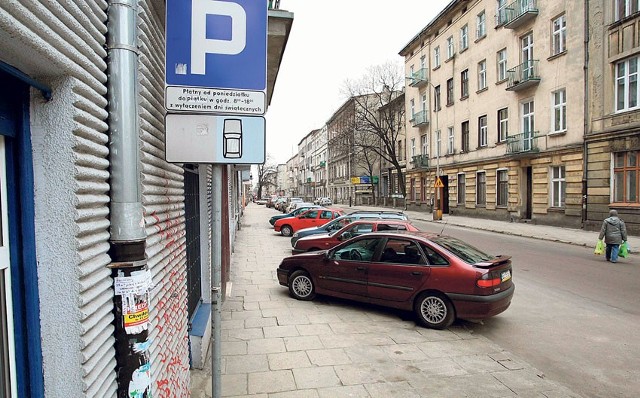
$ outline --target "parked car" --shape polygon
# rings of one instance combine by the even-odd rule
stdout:
[[[267,198],[260,198],[255,201],[256,204],[261,205],[266,205],[266,204],[268,200]]]
[[[275,204],[275,202],[278,198],[278,195],[271,195],[268,199],[266,205],[266,207],[273,208]]]
[[[365,219],[363,219],[353,222],[336,231],[328,233],[312,235],[301,238],[297,240],[292,250],[292,254],[296,254],[309,251],[313,251],[329,249],[344,241],[365,233],[387,230],[397,230],[420,231],[408,221],[404,220]]]
[[[315,205],[306,205],[308,206],[304,206],[297,208],[290,213],[285,214],[281,214],[272,216],[269,220],[269,223],[273,226],[277,220],[284,218],[297,216],[298,215],[306,211],[307,210],[314,208],[318,208],[321,206]]]
[[[288,209],[288,213],[289,213],[301,207],[307,207],[316,206],[321,207],[310,202],[293,202],[289,205]]]
[[[288,198],[284,197],[279,197],[274,203],[274,208],[282,212],[284,207],[288,204],[287,203]]]
[[[322,206],[329,206],[333,205],[333,203],[331,199],[327,197],[320,197],[322,198],[318,198],[318,204]]]
[[[316,209],[310,209],[297,216],[284,218],[276,221],[274,225],[274,230],[285,236],[290,236],[299,229],[314,226],[320,226],[343,214],[343,211],[339,209],[333,209],[320,208]]]
[[[511,256],[499,255],[490,255],[456,238],[428,232],[387,231],[364,234],[342,243],[331,249],[285,257],[277,268],[277,275],[280,285],[288,287],[291,296],[299,300],[311,300],[319,294],[375,304],[414,312],[419,323],[430,328],[445,329],[457,318],[468,319],[484,319],[500,314],[510,306],[515,288],[512,278]]]
[[[289,199],[286,206],[282,211],[285,213],[287,213],[291,211],[292,210],[291,207],[293,203],[301,202],[305,202],[304,201],[302,198],[296,197],[291,197],[293,198],[289,198]]]
[[[354,221],[361,219],[386,219],[407,220],[409,219],[407,215],[401,212],[393,211],[356,211],[340,217],[322,226],[316,227],[312,227],[299,230],[294,233],[291,239],[291,244],[293,248],[297,240],[303,237],[316,234],[322,234],[336,231]]]

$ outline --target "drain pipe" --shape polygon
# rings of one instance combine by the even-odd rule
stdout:
[[[589,63],[589,37],[590,11],[589,0],[585,0],[584,13],[585,24],[584,33],[584,63],[583,67],[584,91],[584,106],[583,110],[584,114],[583,137],[583,164],[581,214],[581,220],[582,228],[586,230],[587,218],[588,181],[588,151],[587,138],[591,131],[591,123],[589,109],[589,75],[588,71]]]
[[[212,353],[212,398],[221,398],[221,337],[222,279],[221,273],[222,267],[222,202],[223,188],[222,181],[224,165],[214,163],[212,177],[212,217],[211,221],[212,239],[211,299],[212,301],[212,324],[211,322],[213,344]]]
[[[150,279],[145,252],[146,233],[141,198],[138,139],[139,133],[137,75],[138,59],[137,36],[137,0],[110,0],[108,8],[108,36],[107,40],[108,60],[108,97],[110,161],[110,250],[112,276],[114,281],[114,317],[117,385],[117,397],[135,397],[151,396],[148,327],[149,312],[148,303],[148,291]]]

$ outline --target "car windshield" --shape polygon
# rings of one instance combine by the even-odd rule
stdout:
[[[432,239],[433,242],[439,245],[452,253],[464,261],[470,264],[474,264],[493,259],[495,256],[490,255],[458,239],[444,236],[440,236]]]

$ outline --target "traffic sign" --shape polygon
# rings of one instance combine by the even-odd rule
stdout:
[[[444,186],[444,185],[440,177],[437,177],[434,186],[436,188],[443,188]]]
[[[166,158],[167,162],[188,163],[256,164],[265,163],[265,118],[260,116],[230,116],[193,114],[167,114],[165,118],[165,127]]]
[[[167,90],[165,100],[168,111],[178,111],[219,113],[223,111],[204,106],[199,98],[204,98],[207,105],[216,105],[218,97],[211,98],[206,95],[179,98],[183,87],[197,88],[214,88],[232,91],[227,95],[241,98],[243,93],[252,102],[246,106],[237,105],[244,110],[240,112],[230,109],[223,112],[231,113],[265,114],[266,83],[267,21],[267,3],[263,1],[249,0],[166,0],[166,42],[165,75]]]

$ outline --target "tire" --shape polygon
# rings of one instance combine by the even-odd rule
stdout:
[[[290,237],[293,235],[293,230],[291,226],[289,225],[283,225],[281,228],[281,234],[285,236]]]
[[[444,329],[450,326],[455,319],[455,311],[453,306],[449,299],[440,294],[431,292],[433,293],[424,293],[419,296],[414,305],[414,311],[418,319],[419,323],[429,328],[436,329]]]
[[[315,299],[315,287],[313,281],[308,273],[304,271],[298,270],[291,274],[288,281],[290,295],[297,300],[308,301]]]

